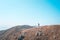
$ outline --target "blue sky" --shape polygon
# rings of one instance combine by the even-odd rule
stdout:
[[[47,25],[60,24],[60,0],[0,0],[0,30],[7,29],[16,25],[37,25],[38,21],[41,25]]]

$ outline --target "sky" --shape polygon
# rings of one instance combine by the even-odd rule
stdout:
[[[55,25],[60,24],[60,0],[0,0],[0,30],[4,30],[12,27],[18,25],[33,25],[33,26],[38,24],[39,22],[41,26],[42,25]]]

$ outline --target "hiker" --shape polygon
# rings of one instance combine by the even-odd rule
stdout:
[[[39,22],[38,24],[38,28],[40,26]]]

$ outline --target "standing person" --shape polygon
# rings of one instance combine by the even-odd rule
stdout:
[[[40,26],[39,22],[38,24],[38,28]]]

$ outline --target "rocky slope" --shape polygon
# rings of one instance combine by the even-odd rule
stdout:
[[[1,35],[0,40],[14,40],[18,38],[17,35],[18,37],[18,33],[19,35],[21,31],[26,29],[33,28],[32,26],[26,25],[21,25],[23,26],[17,25],[19,26],[16,26],[7,30],[3,32],[2,30],[0,33],[1,34],[0,37]],[[3,34],[2,35],[2,33],[3,33]],[[14,37],[13,38],[13,36],[14,36]]]
[[[60,40],[60,25],[51,25],[49,26],[44,26],[36,28],[27,29],[23,31],[22,32],[22,36],[24,33],[24,38],[22,39],[27,40]],[[28,36],[27,37],[27,35],[28,35]],[[21,38],[21,37],[20,36],[20,38]]]
[[[14,27],[8,30],[6,31],[8,32],[4,33],[4,36],[3,34],[0,40],[16,40],[20,39],[27,40],[60,40],[60,25],[46,25],[48,26],[43,26],[32,28],[34,27],[28,26],[23,26],[25,27],[21,26],[24,28],[18,27]],[[24,38],[22,38],[23,35]]]

